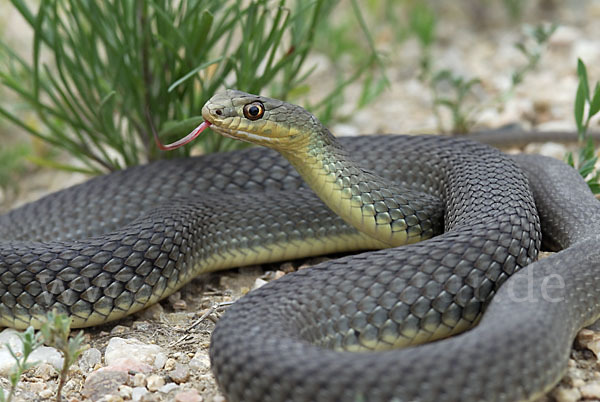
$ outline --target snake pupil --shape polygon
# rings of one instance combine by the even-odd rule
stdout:
[[[244,116],[248,119],[251,120],[255,120],[259,119],[263,116],[264,112],[264,107],[262,103],[258,102],[254,102],[243,107]]]

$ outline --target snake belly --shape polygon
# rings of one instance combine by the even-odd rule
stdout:
[[[367,168],[383,177],[442,200],[445,234],[420,243],[346,257],[288,275],[247,295],[228,310],[216,328],[212,339],[211,360],[217,380],[231,401],[271,401],[508,400],[529,399],[547,389],[562,376],[575,330],[594,319],[598,280],[592,269],[600,257],[586,252],[597,240],[598,204],[581,179],[563,165],[536,159],[519,159],[519,164],[539,186],[532,186],[541,213],[545,244],[567,249],[514,275],[504,287],[499,286],[516,271],[535,260],[541,243],[540,224],[527,179],[515,162],[494,149],[468,141],[430,136],[375,136],[342,139],[343,146]],[[73,317],[75,326],[88,326],[123,317],[167,296],[199,273],[235,266],[332,251],[375,248],[377,244],[354,230],[327,210],[284,159],[268,149],[252,149],[183,160],[163,161],[104,176],[52,195],[0,217],[0,315],[1,324],[20,328],[37,323],[52,307]],[[400,350],[383,350],[404,342],[419,344],[475,325],[494,294],[499,292],[476,329],[446,340]],[[551,273],[561,276],[564,286],[540,286]],[[577,264],[577,273],[565,272]]]

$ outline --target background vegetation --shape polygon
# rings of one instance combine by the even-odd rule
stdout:
[[[24,53],[10,41],[0,39],[0,95],[9,101],[0,102],[0,131],[12,132],[16,126],[37,140],[24,142],[4,135],[0,149],[0,187],[5,198],[18,189],[16,178],[32,168],[30,164],[96,174],[156,159],[186,155],[193,151],[191,146],[171,153],[158,152],[151,137],[156,131],[165,143],[183,136],[199,123],[201,105],[216,91],[227,86],[301,103],[327,124],[343,122],[378,98],[396,77],[387,76],[400,44],[415,41],[419,51],[401,62],[417,67],[409,72],[421,81],[439,132],[464,133],[472,130],[485,107],[501,107],[530,74],[536,73],[556,24],[527,25],[528,20],[553,20],[558,6],[552,1],[468,0],[451,4],[436,1],[396,0],[257,0],[105,1],[11,0],[8,6],[16,10],[33,34],[29,51]],[[439,46],[448,40],[439,30],[445,21],[466,18],[472,29],[483,32],[502,25],[520,35],[514,45],[522,55],[505,74],[511,85],[499,93],[489,93],[478,75],[457,71],[439,60]],[[214,152],[244,145],[219,136],[205,135],[193,145],[200,152]],[[314,78],[323,76],[323,68],[329,69],[326,83]]]

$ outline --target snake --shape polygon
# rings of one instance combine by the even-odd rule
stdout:
[[[353,253],[286,275],[247,294],[226,310],[213,331],[210,349],[211,369],[228,401],[499,401],[531,400],[550,390],[565,374],[572,342],[578,330],[599,318],[600,278],[596,271],[600,261],[600,205],[581,176],[563,162],[536,155],[507,155],[492,147],[466,139],[429,135],[377,135],[337,138],[305,109],[282,101],[228,89],[213,96],[202,108],[203,124],[219,134],[260,145],[254,148],[180,159],[163,160],[118,171],[57,192],[0,216],[0,325],[18,328],[40,325],[49,309],[70,315],[73,327],[88,327],[127,316],[166,297],[203,272],[330,253]],[[560,251],[536,262],[539,249]]]

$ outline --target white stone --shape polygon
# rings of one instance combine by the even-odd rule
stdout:
[[[167,357],[166,353],[160,352],[156,354],[153,366],[155,368],[159,370],[163,369],[165,365],[168,358]]]
[[[600,399],[600,383],[598,382],[590,382],[580,387],[581,396],[585,399]]]
[[[259,288],[263,286],[268,283],[268,282],[260,278],[257,278],[254,283],[251,289],[252,290],[258,289]]]
[[[149,392],[145,387],[135,387],[132,389],[131,396],[131,400],[136,402],[141,400],[142,397],[150,393]]]
[[[148,390],[152,391],[156,391],[160,388],[165,385],[165,381],[163,377],[159,375],[155,374],[151,374],[153,375],[148,376],[146,380],[146,386]]]
[[[129,357],[146,364],[153,365],[157,354],[164,353],[163,349],[160,346],[151,344],[146,344],[134,338],[126,339],[114,337],[108,343],[105,353],[105,361],[106,365],[110,365],[114,363],[119,359],[125,357]]]
[[[94,368],[97,364],[101,363],[102,356],[100,350],[95,348],[91,348],[84,351],[81,356],[79,360],[79,366],[81,367],[82,371],[86,372]]]
[[[44,399],[48,399],[52,397],[54,395],[54,391],[52,389],[48,388],[43,390],[37,395],[40,397]]]
[[[127,385],[121,385],[118,390],[121,397],[125,399],[131,399],[132,397],[133,388]]]
[[[580,391],[576,388],[565,388],[561,386],[557,388],[552,392],[552,396],[556,399],[556,402],[576,402],[580,400],[581,395]]]
[[[18,335],[20,332],[12,328],[8,328],[0,332],[0,375],[7,376],[15,364],[15,361],[6,346],[7,343],[11,348],[18,356],[22,355],[22,342]],[[47,363],[51,365],[57,370],[62,370],[63,360],[62,356],[58,350],[54,348],[44,346],[40,346],[30,354],[28,361],[31,362]]]
[[[158,389],[159,392],[167,394],[168,393],[180,387],[177,384],[173,383],[169,383],[163,386]]]
[[[198,370],[208,370],[210,367],[210,359],[206,352],[202,349],[198,349],[195,354],[194,357],[190,360],[189,364],[190,368]]]
[[[146,375],[142,373],[136,373],[133,377],[132,382],[135,387],[145,387],[146,383]]]

